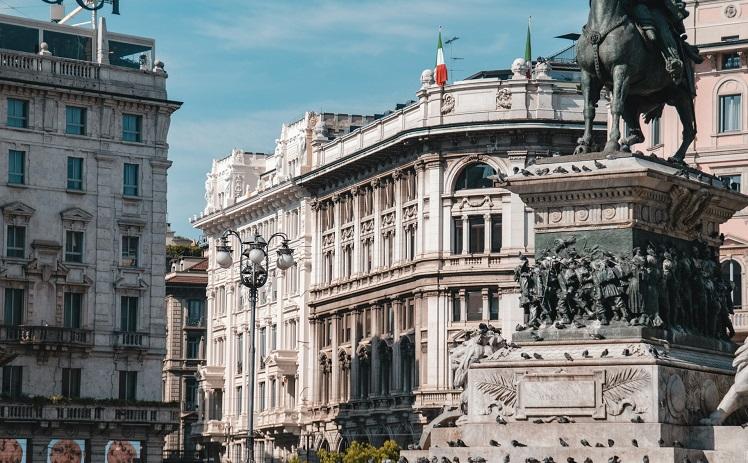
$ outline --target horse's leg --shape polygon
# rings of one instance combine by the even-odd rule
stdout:
[[[624,111],[624,107],[628,93],[628,88],[629,84],[627,68],[625,65],[616,65],[613,70],[613,91],[611,101],[612,124],[607,143],[603,152],[608,155],[615,153],[620,149],[619,139],[621,138],[620,123]]]
[[[600,98],[600,93],[602,89],[602,83],[597,77],[586,71],[582,70],[582,84],[584,104],[585,131],[583,137],[578,140],[578,145],[573,154],[582,154],[590,152],[592,143],[593,133],[593,125],[596,113],[596,108]]]
[[[696,135],[696,124],[694,116],[694,102],[689,92],[680,90],[674,102],[681,121],[683,126],[682,143],[676,153],[667,160],[679,163],[684,163],[685,154],[692,143],[695,139]]]
[[[642,131],[639,111],[632,108],[633,104],[630,104],[624,108],[623,118],[626,123],[628,129],[628,133],[626,133],[621,141],[622,146],[621,150],[625,152],[631,152],[631,146],[641,143],[645,140]]]

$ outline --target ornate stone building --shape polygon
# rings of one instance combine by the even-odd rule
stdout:
[[[696,66],[696,115],[699,133],[685,160],[698,168],[722,177],[732,188],[745,193],[748,189],[748,79],[748,6],[745,2],[728,0],[687,1],[690,16],[686,20],[687,33],[691,42],[699,47],[704,62]],[[735,285],[732,295],[735,311],[734,321],[738,341],[748,336],[748,209],[738,213],[720,229],[726,239],[721,252],[722,267]],[[662,117],[645,128],[646,142],[636,148],[644,152],[667,156],[676,151],[681,139],[678,115],[673,108],[667,106]]]
[[[202,403],[199,421],[193,428],[208,450],[208,458],[242,461],[246,426],[247,298],[238,282],[238,265],[224,271],[215,264],[215,238],[228,227],[248,236],[254,228],[267,235],[278,229],[290,234],[299,268],[272,276],[258,310],[256,424],[260,437],[256,459],[285,458],[296,449],[339,449],[355,439],[379,444],[390,437],[405,445],[417,441],[422,426],[447,406],[458,406],[460,391],[452,385],[449,346],[481,323],[491,323],[506,330],[525,320],[519,305],[512,274],[519,255],[533,252],[532,214],[517,197],[500,187],[503,175],[524,167],[535,158],[571,152],[582,129],[581,97],[573,80],[555,80],[547,63],[538,67],[532,81],[525,77],[525,62],[518,59],[508,79],[477,77],[442,88],[433,85],[430,71],[424,72],[417,100],[378,118],[308,113],[302,121],[283,127],[275,154],[266,159],[266,172],[258,175],[263,160],[237,152],[215,164],[208,176],[206,210],[192,221],[211,241],[209,257],[207,365],[199,370]],[[228,185],[240,176],[246,183],[240,189]],[[605,128],[604,115],[596,124],[602,135]]]
[[[207,258],[197,257],[182,257],[171,263],[171,270],[166,276],[166,294],[167,350],[163,366],[164,402],[179,402],[181,407],[179,429],[167,436],[164,451],[166,459],[177,461],[194,461],[197,456],[191,428],[197,417],[197,401],[198,395],[197,368],[205,363],[206,310]]]
[[[0,287],[3,309],[0,313],[0,345],[17,356],[1,369],[0,440],[23,449],[25,461],[48,461],[54,451],[97,461],[123,453],[150,462],[160,461],[164,435],[176,424],[176,408],[161,402],[161,364],[165,351],[164,278],[167,171],[169,167],[167,137],[171,115],[182,104],[168,99],[163,62],[154,61],[154,40],[107,32],[102,18],[94,30],[0,15],[0,176]]]
[[[214,162],[206,181],[206,208],[200,216],[193,219],[193,225],[209,236],[208,308],[206,348],[207,365],[199,368],[199,400],[201,404],[198,421],[192,428],[195,439],[199,441],[205,458],[242,461],[247,427],[247,405],[249,322],[249,301],[247,289],[239,284],[238,253],[233,268],[221,269],[215,262],[215,239],[226,229],[235,229],[247,241],[256,231],[268,239],[274,232],[284,232],[289,238],[297,264],[284,272],[276,270],[272,261],[267,284],[259,293],[256,333],[256,367],[255,428],[260,435],[256,447],[258,462],[267,458],[285,458],[297,447],[301,428],[301,414],[305,408],[312,386],[310,382],[308,315],[307,297],[311,278],[309,203],[305,193],[294,180],[311,168],[312,138],[314,129],[333,137],[369,122],[374,118],[354,115],[307,113],[301,120],[283,127],[273,155],[246,153],[236,149],[229,157]],[[274,257],[278,241],[273,241],[268,253]]]

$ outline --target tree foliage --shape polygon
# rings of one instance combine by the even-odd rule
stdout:
[[[320,450],[317,453],[320,463],[381,463],[386,460],[397,461],[399,457],[400,447],[394,440],[386,440],[382,447],[376,448],[370,444],[354,441],[343,453]]]
[[[193,244],[194,245],[166,245],[166,252],[167,258],[172,259],[182,257],[202,257],[203,253],[202,249],[200,247]]]

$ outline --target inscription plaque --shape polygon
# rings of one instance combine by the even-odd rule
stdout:
[[[550,416],[588,416],[598,419],[605,419],[605,409],[602,397],[602,389],[604,382],[604,371],[596,371],[589,374],[565,374],[541,373],[518,375],[517,410],[515,416],[518,420],[524,420],[533,416],[539,417]]]

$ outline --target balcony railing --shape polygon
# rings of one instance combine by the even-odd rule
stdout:
[[[172,424],[178,423],[179,417],[179,406],[166,404],[157,407],[149,406],[113,406],[74,404],[48,404],[40,405],[17,403],[6,401],[0,404],[0,421],[29,421],[33,420],[75,422],[149,423]]]
[[[25,345],[29,345],[67,347],[91,347],[93,343],[92,331],[83,329],[46,326],[38,326],[20,325],[16,326],[2,325],[0,328],[0,343],[15,343]]]
[[[746,308],[736,308],[733,315],[731,316],[734,329],[738,332],[744,332],[748,331],[748,307],[742,306]]]
[[[444,390],[440,391],[415,391],[415,399],[414,408],[431,408],[436,407],[440,408],[444,406],[458,406],[461,401],[461,391],[457,390]]]
[[[149,337],[147,333],[133,332],[113,332],[113,346],[121,348],[147,349],[149,346]]]
[[[196,318],[189,317],[185,317],[185,327],[192,328],[203,328],[206,326],[205,323],[205,319],[204,317]]]

